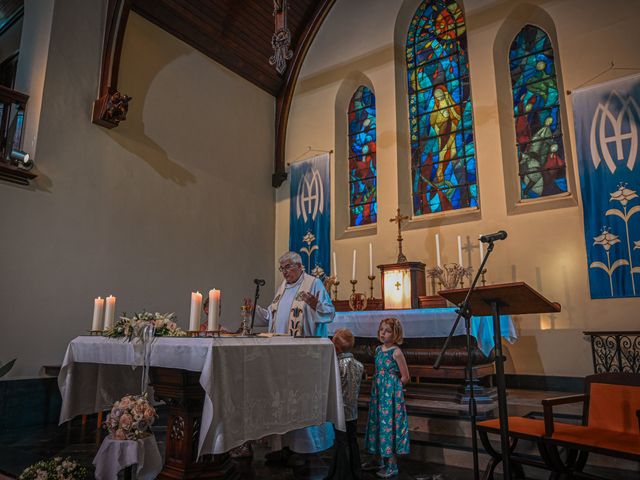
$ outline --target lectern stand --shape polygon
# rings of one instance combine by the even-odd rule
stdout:
[[[493,316],[493,321],[495,348],[496,386],[497,387],[500,430],[504,477],[506,480],[511,480],[510,469],[508,433],[508,415],[506,399],[506,388],[504,372],[504,361],[502,351],[502,340],[500,326],[500,315],[509,315],[532,314],[560,312],[561,308],[560,304],[551,302],[544,297],[524,282],[512,283],[478,287],[471,294],[469,305],[469,310],[476,316]],[[440,295],[454,304],[458,305],[463,302],[469,289],[441,290]]]

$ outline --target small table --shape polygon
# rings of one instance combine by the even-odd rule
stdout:
[[[188,338],[184,337],[156,337],[146,349],[143,345],[105,337],[83,336],[70,341],[58,379],[63,401],[60,418],[60,424],[78,415],[89,414],[107,409],[124,394],[140,392],[142,368],[146,356],[151,369],[152,383],[156,398],[166,400],[170,407],[165,466],[159,478],[234,478],[224,453],[246,441],[331,421],[340,431],[345,428],[339,372],[333,344],[327,338],[257,337]]]

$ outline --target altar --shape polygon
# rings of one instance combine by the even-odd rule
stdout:
[[[141,392],[143,364],[150,365],[156,397],[167,401],[170,405],[165,468],[173,455],[176,463],[194,463],[209,455],[224,453],[248,440],[254,440],[272,434],[281,434],[303,427],[330,422],[343,431],[345,426],[338,366],[333,344],[327,338],[257,337],[188,338],[184,337],[156,337],[147,345],[98,336],[82,336],[70,341],[58,379],[62,400],[60,424],[78,415],[104,411],[125,394]],[[158,478],[193,478],[189,475],[179,477],[162,475]]]

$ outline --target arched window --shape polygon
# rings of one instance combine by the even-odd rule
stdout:
[[[472,108],[467,53],[466,30],[463,12],[454,0],[425,0],[418,8],[411,22],[406,42],[411,150],[413,210],[416,215],[478,206],[477,197],[476,162],[472,122]]]
[[[520,188],[520,199],[537,198],[567,192],[567,178],[560,117],[560,109],[553,48],[547,34],[539,28],[532,25],[526,25],[515,38],[510,49],[509,56],[519,170]]]
[[[354,94],[349,104],[348,115],[349,145],[349,176],[350,198],[350,226],[358,226],[376,223],[377,219],[376,136],[376,122],[375,97],[372,91],[365,86],[360,86]]]

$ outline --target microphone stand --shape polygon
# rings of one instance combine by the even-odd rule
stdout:
[[[485,265],[494,247],[494,241],[488,243],[487,251],[468,291],[463,302],[456,311],[457,317],[434,365],[434,369],[440,368],[445,353],[458,325],[461,318],[465,318],[467,358],[466,375],[469,386],[469,413],[471,421],[472,446],[473,460],[474,480],[479,480],[478,447],[476,429],[477,431],[477,407],[475,397],[473,379],[473,365],[471,351],[471,320],[472,314],[469,303],[471,295],[475,289]]]
[[[260,283],[256,281],[256,288],[253,305],[252,310],[250,329],[250,334],[253,335],[254,333],[253,331],[255,315],[257,306],[257,302],[259,298],[260,294]]]

